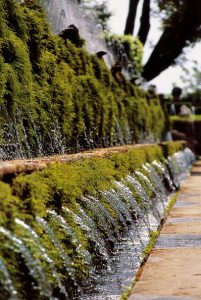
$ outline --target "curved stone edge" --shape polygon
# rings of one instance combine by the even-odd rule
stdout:
[[[120,153],[125,153],[132,149],[148,147],[152,146],[155,144],[138,144],[134,145],[126,145],[107,148],[101,148],[85,151],[80,153],[72,154],[68,154],[58,155],[47,157],[38,158],[7,161],[0,161],[0,178],[1,180],[4,176],[17,174],[22,173],[29,173],[43,169],[49,165],[55,163],[55,162],[68,163],[79,160],[96,158],[100,157],[107,157],[113,154]],[[155,145],[160,145],[163,143],[160,143]],[[181,142],[185,144],[182,140]]]

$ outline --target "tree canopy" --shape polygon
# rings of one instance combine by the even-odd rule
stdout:
[[[144,70],[142,74],[143,78],[149,81],[157,76],[175,62],[181,53],[184,47],[200,39],[201,35],[201,0],[157,0],[157,4],[160,12],[163,26],[163,31],[159,40],[155,46],[151,55],[144,67]],[[143,4],[140,29],[138,33],[139,38],[144,45],[150,28],[149,20],[150,18],[150,0],[143,0]],[[129,5],[129,11],[126,24],[125,31],[126,34],[133,34],[134,27],[135,25],[136,11],[139,4],[139,0],[130,0]]]
[[[142,76],[145,80],[149,81],[153,79],[170,66],[175,63],[185,47],[197,41],[201,38],[201,0],[134,0],[129,0],[129,6],[124,33],[126,35],[133,35],[134,29],[135,29],[137,9],[142,1],[142,6],[139,29],[137,35],[142,44],[145,45],[150,28],[150,18],[153,13],[152,4],[157,8],[157,14],[161,20],[162,33],[149,58],[147,62],[144,66]],[[108,12],[106,3],[104,0],[100,1],[82,0],[81,3],[90,3],[93,11],[97,11],[99,19],[102,24],[104,29],[107,28],[107,21],[111,14]]]

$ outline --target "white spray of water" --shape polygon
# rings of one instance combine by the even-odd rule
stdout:
[[[79,30],[80,36],[86,41],[85,47],[87,51],[91,53],[95,53],[99,51],[108,51],[105,41],[103,37],[103,30],[101,24],[99,24],[95,18],[92,19],[83,8],[82,5],[78,5],[77,1],[67,0],[41,0],[41,3],[45,8],[47,12],[50,23],[55,34],[58,34],[67,28],[69,25],[74,24]]]

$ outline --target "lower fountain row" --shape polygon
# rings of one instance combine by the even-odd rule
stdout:
[[[142,254],[149,240],[151,232],[157,230],[158,226],[163,218],[169,195],[173,193],[178,189],[180,181],[184,179],[187,175],[194,159],[193,153],[187,148],[162,161],[155,161],[145,164],[137,171],[120,181],[116,181],[110,190],[99,191],[97,197],[87,195],[80,198],[73,207],[61,206],[58,210],[48,209],[46,217],[36,216],[33,226],[28,222],[17,217],[13,220],[13,224],[8,228],[1,226],[0,231],[1,248],[0,255],[0,299],[55,299],[112,299],[117,299],[125,287],[131,284],[135,273],[142,259]],[[69,247],[69,251],[64,250]]]

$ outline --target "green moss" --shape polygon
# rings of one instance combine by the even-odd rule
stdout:
[[[145,248],[143,252],[143,256],[144,258],[142,263],[144,263],[144,261],[146,261],[150,253],[154,247],[156,243],[158,237],[160,233],[160,227],[159,230],[155,231],[152,231],[150,234],[150,239],[148,244]],[[170,200],[168,205],[165,210],[164,215],[163,224],[169,214],[169,213],[176,201],[178,197],[178,192],[173,196],[172,196]],[[135,282],[134,280],[131,287],[127,287],[120,297],[120,300],[124,300],[128,299],[135,284]]]
[[[91,264],[86,264],[85,255],[87,250],[91,255],[92,262],[98,269],[100,262],[104,267],[104,257],[98,249],[92,237],[86,229],[80,225],[75,216],[84,218],[83,211],[96,222],[97,229],[105,244],[107,251],[111,251],[116,236],[124,229],[124,225],[118,214],[116,208],[103,197],[101,191],[107,191],[115,189],[115,180],[123,181],[136,170],[142,171],[141,166],[145,163],[163,159],[163,146],[155,145],[141,146],[128,150],[124,153],[108,154],[108,157],[97,158],[75,161],[67,164],[61,163],[55,163],[44,169],[28,175],[23,174],[16,176],[11,186],[0,181],[1,196],[0,197],[1,218],[0,225],[7,228],[25,243],[34,259],[38,259],[55,293],[60,297],[57,287],[57,283],[56,279],[52,277],[52,272],[51,267],[44,258],[40,251],[39,246],[30,239],[30,234],[27,229],[15,223],[15,218],[21,219],[33,229],[37,233],[39,241],[55,264],[59,276],[64,284],[70,291],[73,295],[72,287],[76,281],[82,282],[88,278],[91,271]],[[29,277],[29,282],[33,282],[34,280],[29,273],[23,256],[18,252],[9,249],[13,249],[12,242],[8,241],[2,235],[1,239],[0,256],[5,260],[9,272],[16,287],[20,292],[20,299],[26,298],[29,292],[33,295],[34,299],[39,299],[38,291],[33,289],[25,280]],[[75,276],[69,275],[66,271],[64,262],[61,253],[61,248],[68,255],[70,260],[72,260],[75,271]],[[51,236],[43,226],[38,222],[36,217],[43,218],[54,233],[54,237],[59,241],[60,246],[55,247],[55,243]],[[138,193],[134,186],[127,184],[140,206],[145,209],[146,205]],[[94,211],[93,206],[101,205],[110,215],[113,219],[113,224],[101,214],[101,209]],[[48,210],[53,211],[59,215],[64,217],[67,227],[61,225],[56,216],[51,218],[51,214]],[[85,202],[81,198],[90,195],[98,199],[98,202],[91,197],[91,207],[89,201]],[[124,198],[121,199],[130,211],[131,215],[135,218],[135,212],[130,207]],[[151,191],[142,181],[141,183],[147,192],[152,197]],[[152,236],[151,242],[145,252],[148,253],[154,240],[155,236]],[[7,297],[4,290],[0,292]],[[63,207],[69,209],[64,212]]]
[[[183,116],[176,115],[174,116],[170,116],[170,119],[171,123],[174,123],[174,121],[186,122],[184,123],[188,122],[192,122],[201,121],[201,115],[199,115],[195,114],[197,115]]]
[[[135,38],[131,35],[118,35],[114,34],[116,35],[106,35],[106,38],[107,42],[115,41],[120,43],[124,46],[125,52],[133,67],[134,71],[136,75],[140,75],[142,72],[143,67],[142,66],[143,45],[141,43],[138,38]]]
[[[99,191],[110,190],[114,185],[114,180],[121,180],[138,169],[146,162],[162,159],[161,150],[160,146],[149,146],[147,147],[140,147],[123,154],[114,154],[107,158],[94,159],[74,162],[69,164],[65,164],[57,163],[39,172],[29,175],[18,175],[14,181],[12,189],[14,194],[21,199],[23,199],[23,210],[25,214],[33,214],[45,218],[47,215],[46,206],[59,212],[64,204],[74,210],[76,201],[84,195],[90,195],[100,197]],[[133,186],[128,184],[135,196],[137,201],[143,205],[140,196]],[[152,195],[153,191],[145,183],[141,182],[147,193]],[[103,204],[115,217],[115,212],[112,212],[112,208],[107,205],[102,199]]]
[[[150,253],[154,247],[160,232],[158,231],[152,231],[150,234],[150,239],[148,244],[143,251],[144,258],[147,258]]]
[[[13,196],[11,192],[11,189],[9,185],[2,182],[0,182],[0,191],[1,189],[0,198],[0,225],[4,225],[9,228],[12,227],[13,220],[19,213],[21,207],[22,207],[20,202],[19,199],[19,198]]]
[[[173,155],[176,152],[184,150],[184,149],[186,146],[186,142],[182,141],[177,141],[179,142],[170,143],[172,142],[164,142],[161,144],[162,150],[164,154],[165,158],[166,157]]]
[[[126,287],[120,297],[120,300],[127,300],[131,293],[132,289],[131,287],[127,287],[127,289]]]
[[[66,42],[52,33],[48,22],[42,9],[36,2],[30,1],[20,5],[16,0],[1,0],[0,5],[0,139],[0,147],[4,159],[45,155],[82,150],[88,148],[117,145],[142,141],[151,136],[155,141],[159,140],[165,130],[165,116],[158,99],[150,99],[147,93],[125,81],[120,86],[114,79],[105,64],[94,55],[90,55],[70,42]],[[107,158],[79,161],[68,164],[56,163],[41,171],[28,175],[22,174],[16,177],[11,186],[0,181],[0,225],[9,229],[17,236],[22,239],[35,259],[39,259],[56,296],[60,297],[56,281],[51,274],[51,268],[40,254],[37,248],[28,237],[26,230],[16,225],[15,218],[21,219],[34,229],[50,258],[54,260],[59,276],[66,287],[72,292],[70,286],[74,283],[88,278],[91,266],[85,264],[82,251],[88,251],[92,254],[92,260],[97,263],[94,244],[71,215],[65,215],[66,220],[70,223],[74,238],[65,232],[64,228],[51,218],[47,210],[53,210],[63,216],[62,206],[67,207],[73,214],[81,215],[82,197],[88,195],[96,197],[117,223],[116,231],[121,231],[123,227],[114,208],[100,195],[100,191],[112,190],[115,180],[121,180],[141,167],[143,163],[162,159],[164,154],[169,155],[181,148],[181,143],[158,146],[140,147],[123,154],[113,154]],[[14,251],[12,243],[1,237],[0,255],[5,262],[21,299],[42,299],[38,291],[31,286],[34,281],[26,266],[25,260],[19,251]],[[36,220],[36,216],[45,219],[53,230],[65,253],[69,255],[76,270],[75,278],[66,272],[60,249],[55,246],[51,238]],[[98,223],[102,238],[108,238],[107,228]],[[143,208],[142,200],[133,187],[134,194]],[[89,207],[84,207],[88,216],[94,216]],[[6,292],[0,286],[0,294],[7,298]],[[108,239],[105,246],[109,252],[111,244]],[[74,240],[80,241],[80,253]]]
[[[73,203],[73,201],[81,197],[81,195],[96,195],[101,190],[106,190],[111,187],[111,183],[115,180],[120,180],[141,167],[144,163],[162,159],[161,147],[156,145],[152,145],[154,146],[138,147],[123,154],[113,154],[108,158],[104,158],[79,161],[67,164],[56,163],[45,169],[30,175],[19,175],[14,181],[13,190],[16,195],[21,198],[26,199],[27,203],[27,209],[29,212],[29,204],[32,205],[30,210],[42,215],[43,208],[40,203],[40,199],[43,199],[44,205],[58,206],[58,199],[54,203],[54,198],[60,199],[67,204]]]
[[[175,196],[172,196],[168,204],[168,205],[165,210],[164,215],[164,222],[167,217],[168,217],[169,213],[174,205],[178,197],[179,192],[178,192],[173,195]]]
[[[160,233],[160,231],[158,230],[156,231],[154,231],[150,232],[149,241],[147,245],[143,251],[143,259],[142,264],[144,264],[155,245],[158,237]],[[123,292],[120,297],[120,300],[127,300],[131,294],[133,288],[136,282],[136,279],[135,279],[130,287],[125,288],[125,290]]]
[[[89,148],[111,146],[126,143],[135,143],[146,139],[151,136],[153,140],[159,140],[165,131],[165,115],[158,99],[149,99],[148,94],[126,81],[120,85],[114,80],[110,71],[104,63],[94,55],[89,55],[83,48],[78,48],[69,41],[65,41],[52,33],[43,11],[39,5],[30,1],[25,4],[21,5],[14,1],[7,1],[3,0],[0,14],[2,15],[0,41],[0,66],[1,70],[0,91],[0,145],[7,159],[22,156],[30,157],[72,151],[78,151]],[[133,59],[138,60],[138,46],[135,42],[135,49],[131,50]]]

